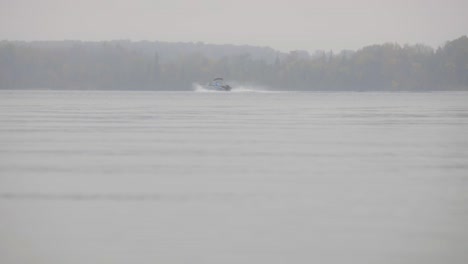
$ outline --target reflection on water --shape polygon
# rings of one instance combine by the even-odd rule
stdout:
[[[11,263],[273,263],[302,262],[317,263],[468,263],[468,230],[468,93],[275,93],[250,91],[233,93],[161,92],[112,92],[0,91],[0,263]]]

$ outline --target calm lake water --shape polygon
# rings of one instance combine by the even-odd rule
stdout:
[[[204,263],[321,263],[405,263],[468,264],[468,93],[333,93],[255,92],[246,90],[231,93],[177,92],[0,91],[0,264],[162,263],[167,264]]]

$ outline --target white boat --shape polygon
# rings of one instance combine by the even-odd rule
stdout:
[[[208,90],[221,91],[229,91],[233,88],[227,84],[225,84],[223,78],[215,78],[214,80],[210,82],[206,85],[204,85],[204,88]]]

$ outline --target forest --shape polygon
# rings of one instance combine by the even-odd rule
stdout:
[[[272,90],[318,91],[468,91],[468,38],[463,36],[435,49],[424,44],[404,45],[389,43],[367,46],[355,51],[345,50],[338,53],[318,51],[313,54],[299,50],[286,53],[267,47],[205,44],[200,42],[196,43],[176,43],[120,40],[97,42],[88,42],[68,40],[60,41],[37,41],[29,42],[4,40],[0,42],[0,89],[115,90],[160,90],[169,91],[192,90],[192,83],[205,83],[216,77],[223,77],[232,83],[264,86]]]

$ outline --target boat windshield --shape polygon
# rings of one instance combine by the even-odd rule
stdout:
[[[211,83],[210,85],[215,86],[223,86],[224,84],[224,80],[221,78],[215,78]]]

